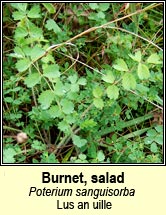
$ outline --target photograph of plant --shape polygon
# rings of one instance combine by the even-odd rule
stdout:
[[[3,153],[2,163],[7,164],[72,164],[79,163],[128,164],[163,164],[163,100],[164,96],[163,51],[163,11],[164,3],[137,3],[128,3],[122,2],[108,3],[43,3],[39,2],[33,3],[16,3],[2,2],[3,51],[3,141],[2,145]]]

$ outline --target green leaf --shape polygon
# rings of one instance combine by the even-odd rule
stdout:
[[[4,149],[3,152],[3,162],[6,163],[15,163],[15,159],[14,156],[16,155],[16,151],[14,149],[10,148],[6,149]]]
[[[25,57],[23,50],[19,47],[16,46],[14,49],[14,51],[17,55],[21,55],[19,56],[23,58],[24,57]]]
[[[70,92],[67,92],[66,98],[68,98],[70,100],[74,101],[78,101],[78,93],[69,91]]]
[[[77,135],[73,135],[72,138],[74,146],[75,145],[79,148],[80,148],[86,145],[87,141],[86,139],[82,139]]]
[[[48,113],[52,119],[53,118],[59,117],[63,114],[62,113],[60,109],[57,105],[53,105],[55,106],[51,106],[48,111]]]
[[[94,104],[96,108],[102,109],[104,107],[104,103],[102,99],[100,98],[94,98],[93,100],[93,104]]]
[[[15,39],[24,38],[28,35],[28,32],[26,28],[22,27],[17,27],[15,31],[15,36],[14,34]]]
[[[150,73],[149,70],[147,66],[141,63],[140,64],[139,62],[137,71],[139,79],[143,80],[144,79],[148,79],[150,77]]]
[[[70,90],[71,88],[71,92],[79,92],[79,87],[78,83],[74,83],[76,84],[72,84]]]
[[[27,86],[27,87],[32,88],[33,87],[40,82],[41,78],[40,74],[36,72],[36,73],[29,74],[25,79],[24,82]]]
[[[124,60],[122,59],[117,59],[116,62],[117,63],[113,65],[113,68],[119,71],[129,71],[128,68],[128,67]]]
[[[136,55],[129,54],[130,57],[135,61],[136,61],[140,63],[141,62],[141,58],[142,56],[141,51],[138,51],[134,54]]]
[[[70,127],[68,123],[67,122],[63,120],[64,121],[62,121],[58,123],[58,127],[61,131],[69,133],[70,129]]]
[[[20,3],[10,3],[11,6],[16,9],[20,11],[21,11],[25,12],[27,8],[28,4],[26,3],[22,3],[18,2]]]
[[[103,94],[103,89],[99,86],[98,86],[94,88],[93,91],[93,96],[96,98],[100,98]]]
[[[51,79],[52,78],[56,78],[60,77],[59,66],[60,65],[54,64],[50,65],[47,65],[43,70],[43,74],[46,78],[47,77]]]
[[[99,150],[97,153],[97,158],[99,162],[103,162],[105,158],[105,156],[102,150]]]
[[[63,96],[66,92],[65,88],[62,82],[58,79],[56,82],[56,84],[54,90],[55,94],[58,96]]]
[[[48,151],[44,151],[41,157],[42,159],[41,158],[41,163],[49,163],[49,164],[51,163],[56,164],[54,163],[59,163],[57,159],[56,158],[55,154],[54,153],[48,154]]]
[[[34,5],[30,10],[27,15],[29,18],[40,18],[41,16],[40,12],[40,8],[39,5]]]
[[[85,78],[81,77],[81,79],[80,77],[77,83],[78,83],[78,84],[83,86],[86,85],[87,82]]]
[[[88,17],[89,20],[95,20],[95,21],[100,19],[97,17],[97,13],[95,12],[91,12]]]
[[[16,11],[14,12],[13,12],[12,16],[14,19],[15,20],[21,20],[26,17],[26,13],[22,11]]]
[[[152,129],[151,129],[147,132],[147,136],[154,138],[157,134],[156,130]]]
[[[69,75],[68,80],[73,84],[75,84],[78,78],[77,74],[75,74],[70,76]]]
[[[31,39],[39,40],[38,43],[40,40],[44,40],[43,37],[42,29],[37,27],[36,25],[29,21],[28,23],[29,25],[29,30],[30,28],[29,33],[30,37],[33,37]]]
[[[46,56],[41,58],[41,61],[46,64],[50,62],[53,63],[55,63],[55,59],[54,58],[51,54],[47,54]]]
[[[57,33],[56,34],[61,32],[62,30],[61,29],[56,23],[53,19],[49,19],[48,21],[47,19],[47,22],[45,26],[48,30],[52,30],[55,32],[53,33]]]
[[[154,100],[158,103],[163,106],[163,99],[162,99],[157,95],[156,94]]]
[[[151,152],[156,153],[158,150],[157,144],[154,142],[153,142],[150,147]]]
[[[39,45],[35,45],[31,50],[30,56],[32,60],[35,60],[39,58],[45,54],[45,51],[40,47],[37,46]]]
[[[62,99],[60,103],[62,106],[62,110],[65,114],[69,114],[73,112],[74,110],[74,104],[70,101],[66,99]]]
[[[151,137],[148,137],[144,138],[144,140],[145,144],[149,145],[150,144],[154,141],[153,140]]]
[[[25,56],[24,57],[20,55],[19,55],[16,53],[10,53],[8,56],[15,58],[21,59],[19,58],[24,58]]]
[[[101,11],[100,11],[97,13],[97,17],[100,19],[104,19],[105,18],[105,14]]]
[[[26,71],[30,66],[31,65],[31,61],[27,58],[23,58],[25,59],[18,60],[16,64],[16,69],[20,72]]]
[[[160,133],[164,132],[163,131],[163,126],[161,125],[157,125],[155,128],[156,131]]]
[[[48,109],[49,108],[51,104],[54,99],[54,93],[50,90],[45,90],[47,91],[43,91],[39,96],[38,100],[41,105],[41,108],[44,109]]]
[[[154,141],[160,145],[163,145],[163,135],[157,135],[154,140]]]
[[[149,92],[149,88],[140,83],[141,84],[137,84],[136,87],[136,89],[143,95],[144,95],[148,94],[146,93]]]
[[[136,159],[136,155],[133,153],[134,154],[129,154],[128,158],[132,160],[133,161],[137,160]]]
[[[80,160],[86,160],[86,158],[87,158],[85,154],[79,154],[79,156],[78,156]]]
[[[89,7],[93,10],[95,10],[99,8],[98,4],[96,3],[89,3]]]
[[[43,151],[46,150],[46,144],[44,144],[40,141],[36,140],[34,140],[32,145],[31,146],[32,148],[39,151]]]
[[[110,5],[110,3],[99,3],[99,9],[102,11],[107,11],[109,9]]]
[[[108,83],[113,83],[115,79],[115,78],[112,71],[107,71],[107,74],[103,76],[102,75],[102,80],[103,80]]]
[[[52,3],[42,3],[45,8],[47,9],[50,14],[54,14],[56,12],[55,8]]]
[[[158,55],[156,54],[158,53],[153,53],[155,54],[152,54],[148,57],[147,62],[147,63],[156,64],[162,64],[162,60],[161,62],[160,59]]]
[[[128,90],[137,88],[136,87],[136,81],[134,77],[131,73],[125,73],[122,78],[122,87],[123,85],[124,89]]]
[[[25,54],[24,53],[20,47],[15,47],[14,49],[14,53],[9,54],[9,56],[17,58],[25,58]]]
[[[119,94],[119,88],[117,86],[113,85],[111,86],[109,86],[106,91],[107,95],[110,99],[112,99],[116,100],[118,98]]]
[[[91,142],[91,143],[88,147],[88,157],[92,158],[96,158],[97,156],[97,151],[95,143]]]
[[[72,124],[75,123],[77,119],[76,120],[76,116],[73,115],[75,114],[71,114],[66,116],[65,115],[65,119],[68,124]]]
[[[4,97],[4,101],[8,103],[13,103],[14,99],[13,101],[13,98],[9,97]]]
[[[92,119],[86,119],[86,120],[82,122],[80,126],[82,128],[80,129],[88,128],[92,128],[96,126],[98,124]]]
[[[30,47],[26,45],[22,47],[23,53],[24,51],[25,56],[29,57],[31,52],[32,48],[30,48]]]

